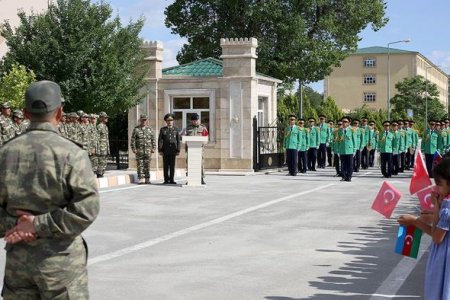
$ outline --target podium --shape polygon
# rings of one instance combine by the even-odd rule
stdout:
[[[188,148],[187,173],[188,174],[187,179],[187,187],[196,186],[201,186],[201,179],[202,173],[201,175],[202,165],[202,146],[208,142],[208,136],[182,136],[182,142],[186,144]]]

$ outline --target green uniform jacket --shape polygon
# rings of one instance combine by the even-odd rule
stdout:
[[[418,135],[418,131],[414,129],[412,129],[412,148],[416,149],[418,144],[419,137]]]
[[[319,147],[320,139],[320,135],[319,128],[315,126],[310,128],[309,129],[309,148],[317,148]]]
[[[367,125],[361,127],[362,132],[361,145],[361,149],[365,149],[363,148],[366,147],[369,139],[368,134],[369,129],[370,131],[370,127]]]
[[[361,144],[361,131],[359,127],[348,127],[351,128],[352,134],[353,132],[355,144],[354,145],[355,151],[358,150],[360,150]]]
[[[446,141],[447,147],[450,145],[450,127],[448,128],[446,128],[447,136],[447,143]]]
[[[433,154],[436,152],[437,148],[438,139],[439,133],[435,130],[430,130],[428,127],[425,132],[423,140],[421,146],[423,153],[428,154]]]
[[[392,153],[395,154],[399,154],[399,150],[401,141],[401,134],[399,130],[393,132],[394,137],[392,143]]]
[[[330,139],[330,128],[328,124],[326,123],[321,123],[323,124],[319,124],[318,129],[319,127],[319,143],[322,144],[329,143]]]
[[[284,140],[283,144],[285,149],[296,149],[297,151],[298,146],[300,143],[300,135],[299,128],[297,125],[293,125],[293,127],[288,126],[285,130],[284,135]]]
[[[339,128],[337,128],[333,130],[332,135],[331,145],[333,153],[340,154],[339,151],[340,151],[339,134]]]
[[[339,154],[346,155],[350,154],[354,154],[356,150],[355,146],[356,144],[355,139],[355,135],[351,127],[349,127],[345,129],[340,129],[338,133],[339,147]]]
[[[407,150],[412,147],[413,141],[413,130],[411,128],[407,128],[405,131],[405,149]]]
[[[402,129],[397,131],[400,133],[399,148],[399,153],[401,153],[405,152],[406,148],[406,131]]]
[[[438,150],[441,152],[439,153],[444,153],[447,148],[447,131],[446,129],[442,129],[439,135],[438,142]]]
[[[297,150],[300,151],[307,151],[309,147],[309,132],[306,128],[302,127],[301,129],[299,126],[299,142]]]
[[[393,143],[394,135],[391,131],[387,131],[387,134],[384,130],[379,133],[378,145],[377,150],[381,153],[392,153],[393,151]]]
[[[366,146],[371,149],[376,149],[377,145],[377,133],[375,129],[367,129],[366,132],[367,142]]]

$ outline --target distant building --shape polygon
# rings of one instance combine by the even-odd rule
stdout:
[[[211,170],[224,171],[228,170],[237,171],[253,171],[254,140],[252,121],[255,116],[260,127],[275,122],[277,115],[277,85],[280,80],[256,72],[256,57],[257,40],[253,38],[239,39],[221,39],[220,43],[222,50],[221,59],[208,58],[169,68],[162,69],[163,45],[159,42],[147,42],[143,45],[146,55],[144,65],[147,71],[146,79],[147,85],[145,89],[147,96],[139,105],[129,110],[128,119],[128,125],[129,134],[137,124],[139,115],[144,113],[149,115],[150,124],[159,134],[159,129],[164,125],[163,116],[169,112],[175,115],[175,126],[181,130],[191,123],[190,118],[193,113],[199,113],[202,123],[206,125],[209,130],[209,142],[204,148],[205,168]],[[157,171],[162,169],[162,159],[153,159],[151,168]],[[181,168],[185,166],[184,150],[177,161],[177,167]],[[134,156],[130,154],[130,168],[134,168],[135,161]],[[161,157],[155,154],[155,158]]]
[[[387,89],[388,85],[387,81],[388,73],[388,47],[369,47],[359,49],[354,53],[350,55],[341,63],[341,67],[335,68],[333,72],[324,80],[324,97],[331,96],[336,102],[339,107],[345,110],[352,110],[365,104],[374,109],[386,109],[388,96]],[[390,99],[396,94],[395,84],[407,77],[412,77],[420,75],[437,85],[440,95],[440,101],[448,109],[449,85],[448,75],[424,56],[418,52],[389,48],[390,72]]]
[[[19,19],[17,15],[20,9],[27,13],[31,13],[33,11],[38,13],[47,10],[48,6],[53,0],[0,0],[0,23],[3,23],[6,19],[14,27],[19,25]],[[5,55],[8,50],[5,38],[0,35],[0,59]]]

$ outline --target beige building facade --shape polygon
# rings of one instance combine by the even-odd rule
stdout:
[[[395,84],[407,77],[412,77],[420,75],[437,85],[440,95],[440,101],[448,110],[449,88],[448,75],[442,70],[428,59],[418,52],[382,47],[370,47],[360,49],[350,55],[341,63],[341,67],[335,68],[331,74],[324,79],[324,98],[331,96],[336,102],[339,107],[346,111],[361,107],[364,103],[375,110],[382,109],[387,110],[388,88],[388,55],[390,63],[390,90],[390,99],[396,94]]]
[[[204,148],[204,165],[206,170],[249,172],[253,171],[253,134],[252,121],[255,116],[259,125],[266,125],[276,121],[277,101],[277,85],[282,81],[256,72],[256,66],[257,58],[256,54],[257,42],[255,38],[221,39],[222,54],[220,60],[211,58],[204,59],[187,64],[164,69],[162,68],[163,46],[161,42],[147,42],[143,45],[146,55],[144,66],[147,71],[145,92],[146,96],[139,105],[129,110],[128,121],[129,135],[138,122],[139,114],[148,114],[150,125],[156,131],[156,139],[160,128],[166,125],[163,118],[166,113],[173,113],[175,117],[175,125],[181,132],[190,122],[190,116],[194,113],[199,113],[202,123],[206,125],[209,131],[209,141]],[[162,157],[155,154],[151,164],[152,171],[162,171]],[[185,168],[184,144],[181,153],[177,160],[176,168]],[[135,158],[130,150],[129,165],[130,169],[135,168]]]

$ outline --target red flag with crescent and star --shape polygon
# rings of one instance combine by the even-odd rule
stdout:
[[[416,156],[414,169],[412,177],[410,183],[410,194],[412,195],[426,188],[427,187],[432,185],[432,183],[428,175],[420,150],[418,150]]]
[[[399,191],[390,184],[388,182],[384,181],[372,205],[372,209],[378,212],[387,218],[391,217],[392,213],[396,206],[402,195],[400,191]]]
[[[417,193],[420,205],[421,205],[422,209],[430,210],[434,208],[434,206],[431,200],[431,195],[433,191],[435,191],[436,186],[431,186]]]

